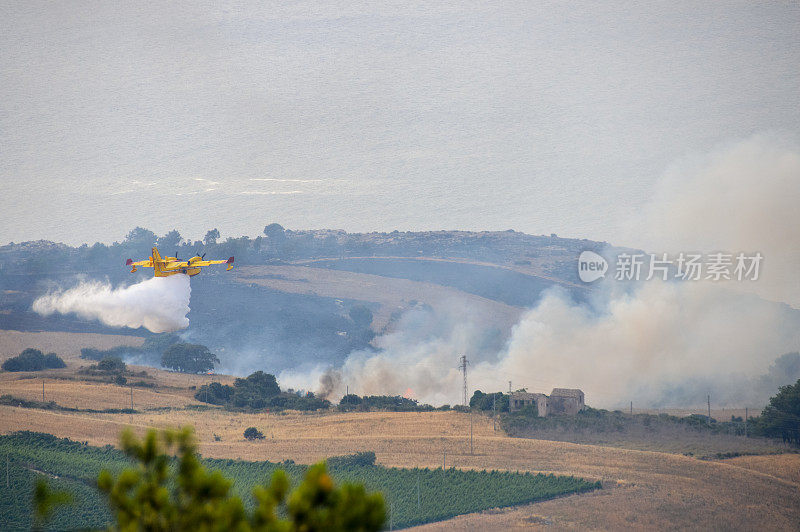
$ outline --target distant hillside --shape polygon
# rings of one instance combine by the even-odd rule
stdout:
[[[41,317],[29,310],[34,299],[54,288],[73,286],[80,279],[106,280],[115,285],[129,284],[152,275],[146,268],[132,275],[124,265],[125,259],[147,257],[154,241],[164,252],[186,258],[200,252],[210,257],[236,256],[236,268],[231,272],[208,269],[192,280],[190,327],[181,333],[187,340],[204,343],[219,353],[226,369],[237,374],[259,366],[274,371],[309,363],[337,363],[354,350],[370,349],[373,336],[391,330],[394,321],[411,307],[437,311],[456,307],[472,310],[493,332],[479,349],[496,350],[501,346],[523,309],[535,304],[543,291],[556,285],[582,301],[590,291],[578,281],[573,262],[582,249],[603,250],[608,244],[583,240],[529,235],[512,231],[496,232],[437,231],[433,232],[354,233],[332,230],[292,231],[273,224],[266,228],[264,236],[220,239],[211,231],[203,242],[185,242],[176,231],[160,237],[143,228],[133,229],[124,242],[73,247],[46,241],[11,244],[0,247],[0,329],[128,333],[143,336],[151,334],[144,330],[116,329],[70,316]]]

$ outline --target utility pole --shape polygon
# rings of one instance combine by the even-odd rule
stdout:
[[[632,405],[632,400],[630,403],[630,412],[631,416],[633,414]]]
[[[45,382],[43,378],[42,380],[42,401],[44,404],[45,400]]]
[[[466,355],[462,355],[459,360],[459,369],[461,369],[463,374],[463,404],[465,407],[468,405],[467,392],[467,369],[468,361]]]
[[[493,431],[496,432],[496,403],[497,393],[493,394]]]
[[[470,455],[474,454],[473,449],[473,414],[471,408],[470,410]]]
[[[508,381],[509,387],[509,395],[511,395],[512,391],[512,381],[510,380]]]
[[[709,425],[711,423],[710,406],[710,393],[707,397],[708,405],[708,421]]]
[[[745,410],[744,429],[744,434],[747,439],[748,436],[748,425],[747,427],[748,420],[748,409],[746,406]]]
[[[133,388],[131,383],[130,388],[130,398],[131,405],[130,407],[132,412],[134,409],[133,392]]]

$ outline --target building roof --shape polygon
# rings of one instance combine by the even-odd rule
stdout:
[[[554,388],[551,393],[551,396],[566,397],[571,397],[580,398],[584,396],[584,393],[579,389]]]
[[[511,396],[521,398],[519,397],[526,398],[547,397],[546,395],[541,393],[519,392],[512,392]]]

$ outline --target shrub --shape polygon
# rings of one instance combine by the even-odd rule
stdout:
[[[114,382],[118,385],[123,386],[127,383],[127,378],[120,374],[117,374],[114,378]]]
[[[27,348],[18,355],[5,361],[2,365],[2,369],[6,371],[37,371],[45,369],[55,369],[67,367],[64,361],[54,353],[44,355],[39,349]]]
[[[126,368],[126,364],[120,358],[116,357],[106,357],[101,360],[97,365],[98,370],[110,373],[120,373],[124,372]]]
[[[213,382],[209,384],[201,386],[194,395],[197,400],[211,404],[219,405],[223,405],[229,402],[234,392],[233,386],[225,385],[217,382]]]
[[[336,468],[356,466],[375,466],[376,457],[375,453],[371,451],[366,451],[344,456],[332,457],[327,460],[327,463],[330,468]]]
[[[355,409],[364,411],[373,410],[396,411],[431,411],[435,409],[432,406],[425,404],[420,405],[416,400],[407,398],[400,396],[367,396],[361,397],[351,394],[347,394],[341,399],[339,405],[340,409],[346,411]]]
[[[248,427],[243,434],[246,439],[251,441],[259,439],[264,439],[263,433],[254,427]]]
[[[62,359],[58,355],[54,353],[48,353],[44,358],[44,364],[46,368],[58,369],[66,367],[66,365]]]

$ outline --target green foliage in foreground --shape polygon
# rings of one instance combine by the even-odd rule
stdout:
[[[397,469],[373,465],[374,456],[370,453],[360,453],[349,457],[332,458],[328,464],[331,477],[336,483],[362,483],[368,492],[382,492],[394,527],[402,527],[445,519],[461,514],[542,500],[569,493],[598,489],[600,484],[569,477],[525,473],[422,469]],[[54,510],[49,526],[54,530],[107,527],[113,518],[108,504],[97,488],[96,480],[101,470],[106,469],[114,476],[136,464],[132,459],[113,447],[99,448],[45,434],[23,432],[0,437],[0,459],[9,456],[10,489],[0,482],[0,530],[30,529],[32,522],[32,495],[36,479],[45,474],[52,491],[65,490],[72,494],[74,504]],[[264,486],[277,470],[284,470],[290,485],[298,485],[310,467],[289,463],[255,462],[219,459],[203,459],[199,462],[211,472],[217,472],[232,482],[231,493],[241,498],[248,512],[257,506],[252,494],[255,486]],[[177,462],[172,460],[169,467],[175,467]]]
[[[232,482],[218,471],[209,471],[199,459],[191,428],[187,427],[180,431],[163,431],[160,435],[151,429],[141,442],[129,430],[122,433],[122,447],[125,454],[136,461],[136,466],[125,470],[117,476],[104,469],[98,477],[98,486],[108,497],[119,529],[123,531],[224,530],[246,531],[251,530],[285,531],[328,530],[336,532],[348,530],[378,531],[386,518],[381,494],[367,494],[362,486],[349,484],[336,488],[323,463],[311,466],[297,489],[290,494],[288,477],[283,470],[275,470],[269,483],[255,486],[252,491],[256,504],[252,512],[247,512],[241,499],[231,493]],[[177,452],[177,458],[170,457],[173,450]],[[285,518],[278,517],[279,509]]]

